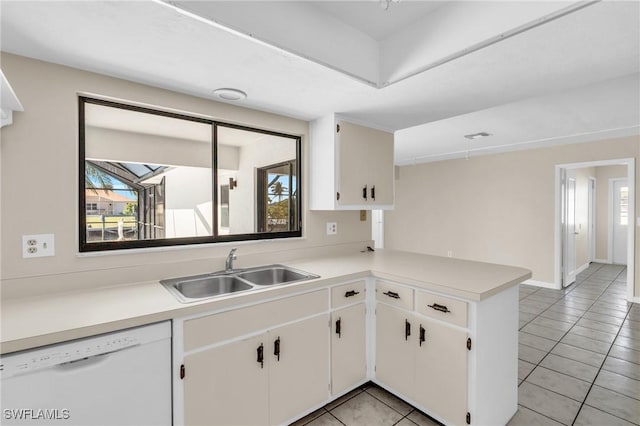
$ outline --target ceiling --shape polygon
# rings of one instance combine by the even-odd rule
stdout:
[[[54,1],[5,1],[0,2],[1,50],[211,99],[215,88],[232,87],[245,91],[249,97],[235,104],[308,120],[336,112],[354,122],[396,132],[396,164],[408,164],[511,150],[640,134],[640,1],[579,2],[393,1],[388,4],[377,1]],[[492,136],[478,140],[465,139],[464,135],[485,131]]]

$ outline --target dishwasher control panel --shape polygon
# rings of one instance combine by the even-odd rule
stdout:
[[[115,352],[167,337],[164,328],[150,335],[148,332],[143,335],[139,332],[139,328],[130,329],[96,336],[43,347],[35,349],[8,354],[0,357],[0,374],[3,379],[55,366],[59,366]]]

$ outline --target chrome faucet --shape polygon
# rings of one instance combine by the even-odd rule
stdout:
[[[235,253],[237,249],[238,248],[232,248],[229,254],[226,259],[225,268],[226,273],[234,271],[233,270],[233,261],[238,258],[237,257]]]

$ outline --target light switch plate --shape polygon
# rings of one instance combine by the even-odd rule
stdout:
[[[23,258],[46,257],[55,255],[55,251],[54,234],[39,234],[35,235],[22,235],[22,248]]]

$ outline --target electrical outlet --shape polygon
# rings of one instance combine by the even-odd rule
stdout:
[[[22,235],[22,246],[23,258],[43,257],[55,255],[54,234],[40,234],[36,235]]]
[[[336,235],[337,233],[337,223],[335,222],[327,222],[326,225],[326,231],[327,235]]]

